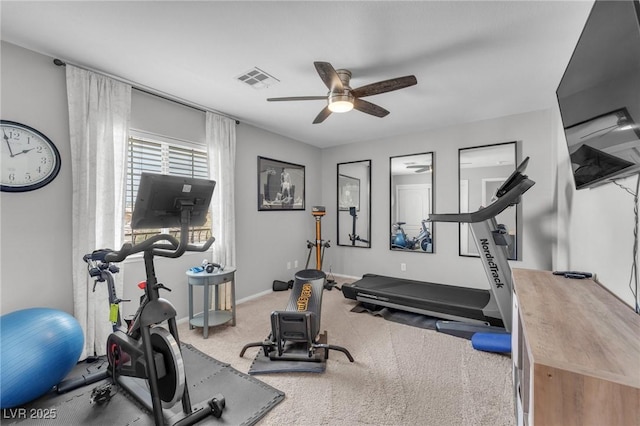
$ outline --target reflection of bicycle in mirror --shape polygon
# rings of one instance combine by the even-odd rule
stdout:
[[[425,219],[420,222],[422,228],[418,236],[409,239],[402,227],[407,222],[397,222],[392,225],[391,247],[396,249],[411,250],[416,250],[420,249],[425,252],[432,252],[432,241],[431,234],[427,226],[428,219]]]

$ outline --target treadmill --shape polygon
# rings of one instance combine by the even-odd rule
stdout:
[[[524,174],[529,158],[527,157],[495,193],[495,202],[474,212],[454,214],[431,214],[429,220],[433,222],[446,222],[469,223],[491,290],[476,289],[370,274],[365,274],[359,281],[341,286],[343,294],[346,298],[370,304],[423,314],[452,321],[439,321],[436,326],[439,331],[464,337],[479,331],[495,331],[496,327],[502,327],[507,333],[511,331],[512,291],[513,286],[512,274],[507,255],[507,246],[511,243],[511,239],[505,227],[497,223],[496,216],[507,208],[519,204],[522,195],[536,183]]]

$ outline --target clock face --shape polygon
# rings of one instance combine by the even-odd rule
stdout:
[[[35,190],[48,184],[56,177],[60,169],[61,160],[59,152],[50,139],[40,132],[26,125],[10,121],[0,120],[1,154],[1,161],[0,165],[1,173],[1,190],[7,192],[21,192]]]

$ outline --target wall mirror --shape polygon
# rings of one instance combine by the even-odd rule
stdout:
[[[393,157],[390,158],[390,183],[391,229],[390,249],[424,253],[433,253],[433,223],[426,221],[433,210],[433,187],[434,157],[433,152]]]
[[[495,192],[517,167],[518,149],[516,141],[499,144],[459,149],[459,207],[460,214],[475,211],[490,204],[494,200]],[[504,224],[512,238],[512,242],[508,247],[508,259],[513,260],[520,260],[521,237],[522,233],[518,225],[521,224],[520,203],[516,206],[507,208],[496,217],[497,224]],[[468,224],[460,223],[459,252],[460,256],[479,256],[471,229]]]
[[[371,160],[364,160],[337,164],[337,210],[338,214],[337,227],[338,231],[337,244],[341,246],[362,247],[367,248],[371,247],[370,239],[371,213],[370,185],[371,181]]]

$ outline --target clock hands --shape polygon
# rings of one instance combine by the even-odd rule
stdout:
[[[10,157],[14,157],[15,156],[12,151],[10,141],[9,143],[9,138],[6,134],[6,132],[3,128],[3,134],[4,134],[3,138],[4,138],[9,150],[10,156]]]
[[[15,154],[11,154],[10,157],[14,157],[21,154],[27,153],[32,150],[36,148],[29,148],[31,149],[26,149],[22,151]]]
[[[8,147],[10,155],[11,158],[15,157],[18,155],[27,153],[36,148],[25,149],[21,151],[14,154],[12,150],[11,145],[9,141],[10,138],[7,135],[5,130],[3,128],[3,137]]]

